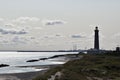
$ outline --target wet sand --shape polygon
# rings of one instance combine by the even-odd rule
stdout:
[[[43,68],[41,69],[46,69],[44,70],[31,72],[21,73],[14,73],[4,74],[0,74],[0,80],[31,80],[40,75],[42,75],[48,70],[57,66],[60,66],[60,64],[56,64],[52,65],[44,65],[30,66],[17,66],[22,68],[23,67],[32,67],[40,69]]]
[[[44,74],[46,71],[47,70],[41,70],[43,71],[32,72],[20,73],[6,74],[0,74],[0,80],[31,80],[37,76],[40,75]]]

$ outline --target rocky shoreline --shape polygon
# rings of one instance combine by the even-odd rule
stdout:
[[[55,59],[53,58],[65,57],[67,55],[55,55],[55,56],[45,58],[35,59],[25,61],[27,62],[36,62],[42,60]]]
[[[40,75],[44,74],[46,71],[47,70],[41,70],[43,71],[30,72],[23,73],[19,73],[5,74],[0,74],[0,80],[31,80],[37,76]]]

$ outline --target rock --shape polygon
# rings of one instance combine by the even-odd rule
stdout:
[[[41,58],[38,60],[47,60],[49,58]]]
[[[36,62],[40,60],[32,59],[34,60],[29,60],[25,62]]]
[[[7,64],[0,64],[0,67],[6,67],[10,65]]]

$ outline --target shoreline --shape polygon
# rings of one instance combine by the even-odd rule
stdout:
[[[47,70],[43,70],[39,71],[32,72],[18,73],[14,73],[4,74],[0,74],[0,80],[31,80],[37,76],[40,75],[44,74]]]
[[[31,80],[39,75],[43,75],[44,73],[50,69],[61,65],[62,64],[58,64],[54,65],[43,65],[29,66],[17,66],[19,67],[23,68],[21,67],[25,68],[23,67],[28,67],[41,68],[47,68],[39,71],[28,72],[18,73],[12,73],[0,74],[0,80]]]
[[[1,74],[0,75],[0,80],[31,80],[40,75],[42,75],[47,71],[50,69],[54,68],[58,66],[62,66],[64,64],[52,64],[50,65],[39,65],[25,66],[15,66],[18,67],[24,68],[29,67],[33,67],[37,69],[42,69],[44,70],[30,72],[16,73]],[[77,59],[79,57],[76,57],[76,54],[65,54],[67,55],[62,56],[64,55],[60,56],[62,55],[58,56],[60,55],[55,55],[50,58],[52,59],[57,58],[61,58],[61,60],[63,60],[62,57],[66,58],[65,59],[64,61],[65,63],[71,60]]]

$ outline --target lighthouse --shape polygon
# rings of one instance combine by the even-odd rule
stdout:
[[[99,50],[99,32],[98,27],[95,27],[94,33],[95,31],[94,40],[94,49]]]
[[[93,54],[93,53],[97,54],[101,53],[105,53],[106,51],[105,50],[101,50],[99,47],[99,30],[97,26],[96,25],[94,32],[94,48],[92,48],[88,50],[87,49],[87,53]]]

